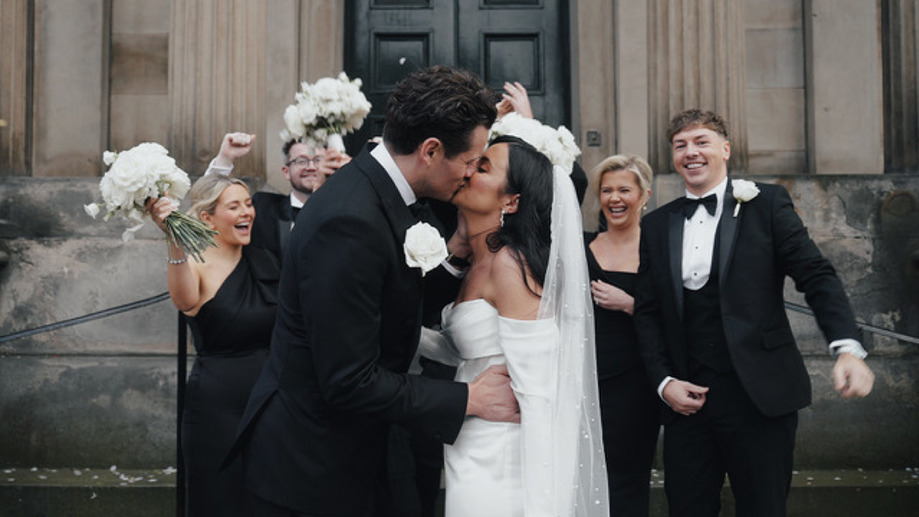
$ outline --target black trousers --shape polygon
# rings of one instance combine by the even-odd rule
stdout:
[[[695,367],[689,381],[710,388],[703,409],[688,417],[681,416],[665,427],[664,443],[665,489],[668,499],[670,516],[717,517],[721,508],[720,497],[725,475],[729,477],[735,500],[737,517],[781,517],[786,515],[786,502],[791,482],[795,436],[798,419],[797,412],[773,418],[760,414],[746,394],[735,373],[720,374],[704,367]]]

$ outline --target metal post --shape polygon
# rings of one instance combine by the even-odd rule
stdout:
[[[176,517],[185,517],[186,490],[184,459],[182,444],[182,419],[184,408],[185,393],[187,373],[187,327],[184,314],[178,311],[177,378],[177,407],[176,450],[177,454],[176,499]]]

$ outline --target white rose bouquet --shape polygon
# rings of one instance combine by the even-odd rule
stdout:
[[[511,135],[522,139],[547,156],[553,164],[561,167],[570,174],[575,160],[581,153],[571,132],[563,126],[554,129],[534,119],[523,117],[512,111],[497,120],[491,128],[489,139],[502,135]]]
[[[143,217],[146,213],[145,204],[148,199],[161,197],[167,195],[174,199],[182,199],[190,188],[190,181],[186,173],[175,165],[175,161],[164,147],[156,143],[142,143],[129,150],[118,153],[107,151],[103,154],[103,162],[110,167],[99,183],[103,202],[84,205],[85,212],[94,218],[105,208],[103,220],[107,221],[116,214],[120,214],[132,224],[122,235],[123,241],[129,241],[144,224]],[[216,233],[199,220],[176,210],[165,219],[168,239],[202,263],[201,253],[206,247],[216,245],[213,237]]]
[[[337,78],[325,77],[312,84],[305,82],[301,83],[301,90],[295,94],[295,103],[288,106],[284,113],[285,128],[280,134],[283,141],[304,140],[314,145],[327,145],[342,152],[345,148],[340,136],[360,129],[372,106],[361,91],[362,81],[358,78],[351,81],[343,71]]]

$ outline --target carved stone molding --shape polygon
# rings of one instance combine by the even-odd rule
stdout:
[[[746,85],[744,24],[744,3],[731,0],[654,0],[648,2],[648,18],[652,21],[649,28],[649,83],[650,109],[649,132],[651,140],[649,158],[656,171],[671,171],[669,144],[665,137],[669,119],[683,109],[692,108],[710,109],[718,113],[728,122],[732,146],[730,170],[742,174],[746,169],[745,89]]]

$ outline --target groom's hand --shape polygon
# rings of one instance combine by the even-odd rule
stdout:
[[[489,421],[512,422],[520,422],[519,406],[510,386],[510,378],[506,365],[492,365],[480,374],[470,383],[466,414],[479,417]]]

